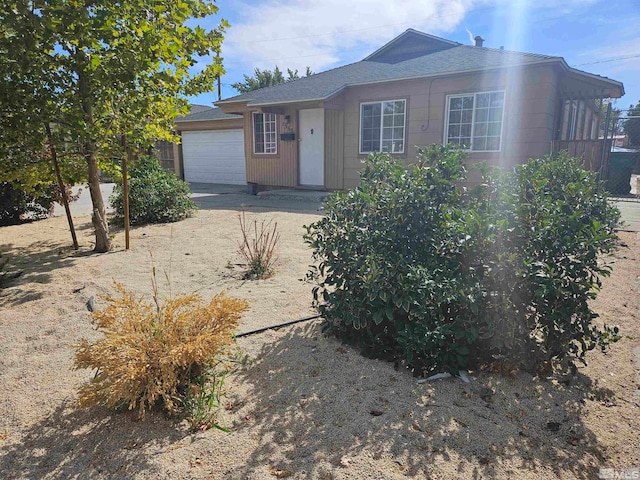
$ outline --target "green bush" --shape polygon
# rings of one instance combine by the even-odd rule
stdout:
[[[16,224],[26,220],[33,220],[45,218],[51,214],[53,207],[53,203],[57,198],[58,194],[58,190],[54,184],[40,188],[38,192],[30,193],[19,186],[8,182],[0,182],[0,225],[5,225]]]
[[[527,281],[527,289],[530,299],[525,306],[530,308],[528,317],[544,360],[568,357],[584,360],[584,354],[598,345],[604,351],[608,343],[618,339],[618,328],[599,330],[593,321],[597,316],[588,305],[589,300],[594,299],[601,285],[600,277],[610,275],[610,267],[602,264],[601,255],[612,252],[616,245],[615,227],[619,224],[620,213],[608,200],[594,174],[583,169],[565,153],[556,158],[544,158],[531,161],[518,169],[516,178],[519,194],[514,209],[518,221],[515,238],[523,257],[520,270]]]
[[[583,359],[585,351],[615,340],[617,332],[597,329],[587,301],[595,295],[600,278],[609,271],[598,263],[598,256],[613,249],[615,236],[613,230],[620,216],[599,191],[595,178],[566,156],[533,160],[510,175],[488,167],[482,170],[483,183],[467,192],[462,185],[466,179],[463,153],[448,147],[432,146],[418,150],[418,163],[408,169],[386,154],[371,155],[362,173],[360,187],[345,193],[335,193],[327,200],[326,217],[307,228],[306,241],[312,247],[317,266],[312,268],[308,277],[317,283],[313,299],[325,317],[324,330],[361,348],[366,355],[404,362],[418,374],[444,369],[451,372],[499,357],[508,357],[529,368],[553,358]]]
[[[190,191],[187,183],[179,179],[173,174],[165,171],[154,156],[141,156],[129,172],[129,212],[131,225],[140,225],[152,223],[175,222],[189,217],[197,208],[193,201],[189,197]],[[109,200],[116,212],[111,220],[113,224],[120,226],[124,225],[124,210],[122,185],[117,184]]]

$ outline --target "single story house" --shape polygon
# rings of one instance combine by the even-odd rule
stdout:
[[[191,181],[211,181],[247,182],[266,187],[345,189],[357,186],[363,161],[370,152],[388,152],[410,164],[416,153],[415,146],[454,143],[468,150],[470,162],[485,160],[508,168],[534,157],[561,149],[583,156],[590,168],[599,169],[601,142],[599,137],[602,98],[620,98],[625,90],[620,82],[569,67],[562,57],[508,51],[483,47],[483,39],[476,36],[476,46],[469,46],[409,29],[361,61],[271,87],[253,91],[217,102],[218,109],[189,115],[177,122],[183,141],[184,178]]]

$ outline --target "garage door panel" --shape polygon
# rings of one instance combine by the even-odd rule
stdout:
[[[190,132],[182,132],[182,144],[185,179],[190,182],[239,184],[246,184],[246,169],[244,153],[244,136],[242,130],[221,130]]]

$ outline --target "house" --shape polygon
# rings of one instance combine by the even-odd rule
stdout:
[[[469,46],[409,29],[361,61],[286,83],[250,92],[217,102],[218,110],[204,113],[204,118],[189,116],[180,124],[180,130],[189,123],[190,131],[183,130],[183,146],[185,178],[205,179],[209,162],[225,163],[215,158],[222,152],[231,160],[231,140],[242,127],[245,181],[267,187],[345,189],[357,186],[363,161],[370,152],[388,152],[408,163],[416,156],[415,147],[434,143],[454,143],[469,151],[469,162],[485,160],[508,168],[534,157],[564,148],[582,157],[591,168],[600,169],[602,147],[598,137],[602,99],[622,97],[624,89],[620,82],[572,68],[560,57],[508,51],[483,47],[483,39],[476,36],[476,46]],[[205,139],[205,135],[215,135],[216,141]],[[240,162],[240,155],[234,146],[234,156]]]

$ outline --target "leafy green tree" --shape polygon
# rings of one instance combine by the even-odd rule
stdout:
[[[640,100],[635,106],[631,105],[627,114],[629,118],[624,121],[623,129],[629,140],[630,145],[635,146],[640,146]]]
[[[113,158],[123,158],[125,147],[140,151],[153,144],[156,139],[173,140],[171,130],[174,116],[188,111],[187,95],[194,95],[211,89],[217,76],[223,73],[221,60],[214,55],[220,48],[227,22],[223,20],[215,29],[208,31],[199,26],[186,26],[189,20],[215,14],[218,9],[210,0],[135,0],[107,2],[96,0],[43,0],[37,1],[11,0],[0,5],[0,86],[4,108],[0,120],[0,153],[9,158],[7,170],[16,182],[36,182],[43,173],[31,168],[30,178],[26,176],[25,166],[40,164],[52,146],[63,154],[66,172],[75,174],[79,158],[84,165],[93,204],[93,223],[96,233],[95,252],[109,251],[110,244],[104,204],[99,187],[98,170],[116,172]],[[197,74],[191,72],[199,57],[212,55],[213,61]]]
[[[235,89],[242,94],[255,90],[276,85],[301,78],[297,69],[295,70],[287,69],[287,76],[286,78],[277,65],[273,71],[267,69],[263,70],[256,68],[253,76],[244,75],[244,82],[237,82],[231,85]],[[314,74],[308,66],[304,76],[309,76]]]
[[[607,134],[608,137],[622,133],[622,125],[620,121],[622,110],[615,106],[615,100],[613,100],[611,104],[612,106],[610,115],[610,119]],[[599,125],[599,136],[602,138],[605,134],[604,129],[605,131],[606,124],[605,120],[607,115],[608,106],[609,102],[606,101],[601,103],[601,121]]]

